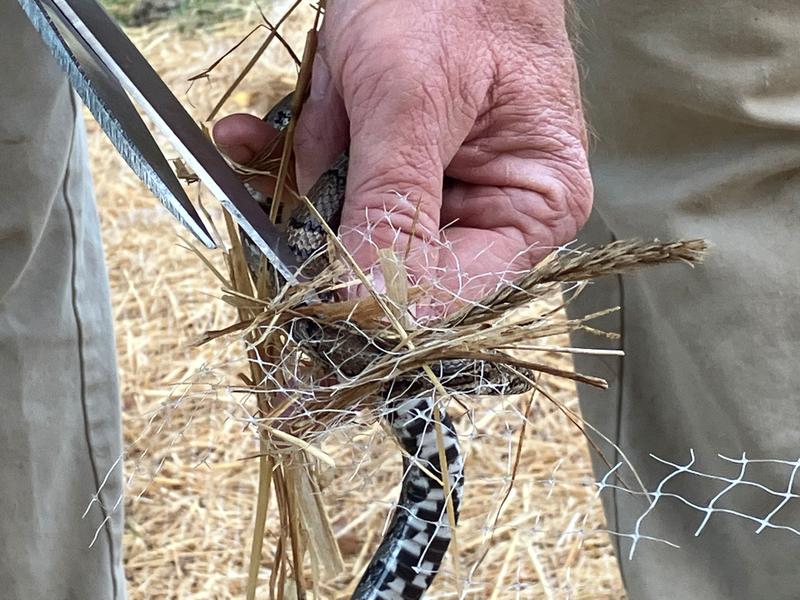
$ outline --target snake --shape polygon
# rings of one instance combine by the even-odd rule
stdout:
[[[436,398],[434,388],[420,372],[396,378],[379,392],[386,407],[383,418],[402,450],[402,480],[400,493],[388,528],[351,596],[351,600],[417,600],[422,598],[438,573],[452,538],[450,518],[457,525],[464,491],[464,464],[455,424]],[[343,324],[332,328],[319,325],[308,319],[300,319],[296,337],[305,352],[340,376],[355,377],[374,359],[390,351],[393,347]],[[486,361],[446,359],[431,363],[433,372],[447,389],[473,395],[498,395],[522,393],[530,389],[530,377]],[[319,218],[302,203],[295,208],[288,220],[285,232],[292,251],[300,261],[309,261],[312,274],[326,267],[328,235]],[[306,195],[310,202],[332,230],[337,230],[345,195],[349,155],[346,151],[322,174]],[[293,118],[293,95],[289,94],[268,112],[264,120],[278,131],[285,131]],[[258,272],[262,259],[257,246],[240,230],[246,258],[252,273]],[[272,200],[248,186],[250,192],[268,216]],[[435,423],[439,421],[447,474],[442,473],[439,444]]]

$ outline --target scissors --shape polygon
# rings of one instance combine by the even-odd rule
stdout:
[[[149,117],[181,157],[253,241],[275,269],[288,281],[294,281],[298,262],[285,237],[266,217],[233,170],[132,42],[95,0],[17,0],[34,26],[66,73],[71,84],[125,161],[168,211],[206,247],[215,248],[216,244],[188,197],[171,166],[152,136],[132,101]]]

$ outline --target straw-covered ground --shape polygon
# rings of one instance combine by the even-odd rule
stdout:
[[[113,297],[124,416],[128,494],[126,500],[125,560],[130,598],[243,598],[245,590],[258,484],[258,442],[245,417],[255,409],[228,392],[243,369],[241,345],[218,339],[197,349],[190,344],[208,330],[224,327],[237,319],[232,309],[220,300],[219,282],[195,255],[181,247],[184,234],[123,164],[95,124],[89,121],[89,140]],[[556,407],[539,395],[531,407],[512,490],[498,517],[497,512],[509,482],[523,420],[524,398],[508,403],[486,400],[473,404],[474,412],[458,421],[466,457],[467,482],[463,512],[457,533],[459,557],[449,556],[430,598],[458,597],[457,577],[471,576],[466,598],[620,598],[622,589],[610,546],[602,530],[604,525],[592,478],[587,447],[581,435]],[[323,448],[337,463],[322,474],[323,499],[346,564],[341,575],[321,581],[321,598],[346,598],[380,536],[395,497],[400,477],[400,454],[380,426],[352,428],[329,438]],[[131,33],[171,86],[201,121],[266,35],[262,29],[234,55],[190,88],[187,79],[213,63],[259,22],[258,12],[253,7],[214,27],[179,28],[167,21]],[[296,73],[288,58],[274,44],[222,111],[248,110],[260,115],[293,85]],[[278,523],[269,513],[258,597],[266,597]],[[543,385],[554,398],[576,410],[575,387],[555,378],[543,378]],[[301,49],[306,22],[293,21],[283,31],[290,42]],[[569,370],[568,354],[547,353],[547,364]],[[566,345],[564,335],[539,342]],[[276,18],[281,7],[267,6],[267,15]],[[208,254],[222,269],[219,254]]]

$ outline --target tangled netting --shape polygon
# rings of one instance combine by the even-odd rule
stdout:
[[[738,474],[734,477],[699,470],[696,466],[695,452],[690,448],[688,461],[683,465],[650,454],[650,458],[669,468],[667,473],[652,490],[634,490],[615,482],[618,471],[624,468],[624,463],[618,463],[597,483],[598,495],[613,489],[627,494],[640,495],[646,500],[643,512],[635,519],[633,530],[628,532],[611,532],[616,536],[627,538],[630,542],[627,557],[633,559],[640,542],[644,540],[659,541],[678,547],[668,540],[645,535],[647,519],[657,519],[659,510],[672,510],[668,507],[660,507],[665,500],[675,500],[697,512],[698,520],[694,535],[699,537],[708,525],[713,515],[727,515],[754,522],[754,534],[760,534],[766,529],[784,530],[800,537],[800,523],[785,524],[776,522],[779,512],[800,497],[796,478],[800,463],[800,458],[793,460],[771,459],[748,459],[745,452],[738,458],[717,455],[722,462],[738,466]],[[782,471],[786,482],[782,489],[774,489],[756,480],[748,478],[748,468],[754,465],[772,465]],[[756,504],[764,510],[759,515],[746,512],[745,506],[737,506],[737,500],[728,498],[735,492],[743,489],[757,490],[758,494]],[[685,488],[694,484],[707,489],[710,483],[717,491],[701,504],[672,490],[678,484]]]
[[[733,458],[720,455],[719,460],[738,471],[732,476],[721,464],[706,470],[697,469],[695,455],[691,450],[685,462],[673,462],[651,455],[650,459],[667,467],[667,473],[645,492],[634,485],[624,486],[615,479],[621,470],[629,468],[624,462],[615,465],[598,481],[570,470],[573,451],[568,446],[547,455],[549,462],[534,473],[514,473],[513,458],[518,429],[525,423],[534,433],[554,415],[541,408],[524,414],[524,405],[514,402],[502,407],[477,406],[459,426],[459,436],[465,451],[470,478],[465,501],[466,517],[458,532],[462,541],[459,570],[450,565],[440,574],[439,590],[461,590],[479,595],[497,589],[503,597],[542,592],[545,587],[557,596],[582,591],[574,582],[580,579],[580,555],[591,556],[605,533],[628,541],[625,558],[636,561],[636,551],[644,543],[666,544],[681,552],[676,540],[648,533],[648,522],[675,509],[668,500],[687,506],[697,513],[695,535],[701,536],[712,517],[752,522],[754,535],[772,528],[800,536],[800,523],[779,523],[779,511],[798,507],[797,472],[800,460]],[[380,430],[342,427],[325,445],[338,465],[328,476],[323,495],[337,521],[336,536],[341,545],[373,547],[384,518],[395,508],[396,492],[389,480],[397,478],[397,463],[391,460],[392,449]],[[603,523],[591,498],[615,491],[642,498],[631,529],[609,530]],[[173,477],[169,463],[175,458],[159,457],[150,465],[146,455],[133,456],[130,493],[145,494],[163,477]],[[701,504],[671,489],[681,478],[718,485],[718,491]],[[785,476],[785,487],[770,487],[748,476],[748,469],[759,463],[781,468]],[[725,499],[741,487],[758,491],[764,512],[754,513],[750,504],[738,505],[735,498]],[[175,426],[181,423],[160,420],[194,400],[186,395],[152,421],[152,427]],[[570,569],[558,572],[546,564],[548,555],[569,558]],[[497,473],[480,469],[487,453],[499,454]],[[227,510],[251,510],[246,500],[230,497]],[[180,453],[181,435],[170,431],[173,447]],[[541,455],[546,443],[530,441],[532,452]],[[479,516],[470,505],[470,497],[481,509],[492,508]],[[201,425],[186,423],[186,436]],[[507,567],[498,587],[497,568]],[[213,452],[209,450],[200,459],[213,461]],[[503,511],[511,483],[515,487]],[[371,524],[377,530],[367,534],[364,528]],[[241,445],[238,453],[247,454],[247,444]],[[119,511],[120,501],[106,509]],[[201,413],[200,403],[191,412]],[[564,514],[553,514],[552,505]],[[498,420],[503,424],[498,428],[491,425]],[[157,496],[152,501],[167,502]]]
[[[582,437],[587,427],[575,413],[574,382],[603,386],[592,374],[573,374],[570,357],[575,352],[613,352],[570,347],[566,335],[575,328],[590,328],[593,315],[567,320],[560,308],[592,278],[650,263],[692,259],[686,244],[627,242],[597,250],[566,248],[530,272],[497,274],[495,284],[476,302],[465,291],[461,309],[443,319],[432,319],[439,309],[416,311],[414,305],[419,293],[413,284],[399,291],[384,277],[383,307],[372,297],[318,305],[309,304],[307,290],[282,290],[274,303],[244,292],[222,274],[223,300],[237,310],[238,318],[209,327],[203,358],[194,363],[191,374],[168,401],[153,406],[140,436],[129,441],[128,475],[135,503],[149,501],[154,489],[172,485],[171,495],[178,504],[192,503],[181,484],[220,464],[240,475],[218,500],[204,499],[201,515],[211,523],[215,509],[225,516],[226,552],[238,547],[238,571],[244,571],[249,516],[256,498],[251,459],[265,455],[283,470],[304,470],[314,474],[307,494],[324,507],[346,568],[338,572],[319,567],[331,576],[318,584],[325,590],[345,590],[372,554],[396,502],[402,453],[383,428],[398,407],[380,392],[400,375],[406,392],[424,383],[425,393],[434,395],[435,407],[450,414],[466,461],[467,480],[455,545],[431,595],[458,590],[460,595],[496,590],[513,596],[523,590],[565,590],[575,588],[573,569],[598,548],[604,527],[593,498],[595,482],[588,474]],[[485,360],[496,357],[510,375],[530,378],[534,393],[521,396],[477,397],[489,391],[502,392],[508,385]],[[325,323],[323,348],[329,359],[321,363],[305,349],[309,320]],[[268,557],[289,551],[279,539],[286,522],[271,514],[266,524]],[[346,264],[321,275],[321,287],[327,291],[356,286]],[[648,535],[643,523],[632,532],[610,532],[634,540],[670,541]],[[616,478],[619,466],[600,482],[600,493],[625,488]],[[386,324],[386,305],[409,333],[406,340]],[[643,519],[652,518],[659,498],[644,495]],[[438,293],[459,294],[430,276],[426,283]],[[463,360],[460,369],[444,371],[435,366],[445,360]],[[553,571],[552,553],[557,553],[566,570]],[[164,442],[155,454],[145,444],[159,437]],[[436,382],[432,386],[421,365],[430,365]],[[433,433],[435,418],[429,415],[425,427]],[[464,392],[462,375],[472,382],[472,389]],[[471,288],[466,275],[456,290]],[[232,513],[245,519],[231,525]],[[447,527],[446,515],[439,515],[440,526]],[[174,470],[179,461],[191,470]],[[353,335],[362,344],[354,351]]]

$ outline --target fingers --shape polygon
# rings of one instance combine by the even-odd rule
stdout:
[[[484,185],[456,181],[446,192],[442,210],[443,222],[461,227],[503,234],[506,241],[502,247],[495,250],[496,261],[473,263],[489,272],[496,272],[505,265],[512,269],[527,268],[539,261],[551,251],[571,241],[588,217],[591,206],[591,184],[587,168],[565,169],[561,163],[558,168],[552,168],[534,159],[520,159],[505,156],[494,159],[505,166],[504,170],[517,173],[515,177],[498,178],[496,185]],[[514,182],[526,170],[534,174],[528,181]],[[487,172],[483,179],[487,182],[494,180]]]
[[[341,219],[342,241],[363,268],[377,261],[377,249],[390,248],[408,257],[407,266],[412,275],[423,276],[427,265],[435,261],[435,250],[439,235],[444,165],[448,164],[474,123],[474,111],[453,111],[453,106],[463,106],[463,102],[454,102],[457,92],[438,64],[417,63],[402,56],[396,62],[380,63],[383,72],[370,72],[371,64],[363,66],[366,72],[357,68],[351,78],[345,80],[343,96],[351,121],[350,164],[345,201]]]
[[[443,198],[442,219],[445,226],[442,233],[443,248],[438,261],[440,276],[436,286],[451,293],[449,301],[466,301],[475,300],[495,289],[498,284],[515,280],[551,252],[573,240],[588,217],[591,205],[592,188],[587,166],[578,153],[573,167],[565,160],[553,163],[535,158],[521,158],[512,154],[498,154],[493,158],[460,173],[467,181],[449,181]],[[447,303],[446,294],[440,293],[443,302]]]
[[[535,192],[514,187],[486,186],[457,183],[446,191],[442,218],[448,219],[442,234],[444,248],[439,255],[440,277],[436,286],[453,294],[451,300],[475,300],[495,289],[498,284],[515,280],[560,244],[571,240],[578,229],[574,215],[564,214],[555,215],[543,197]]]
[[[553,250],[573,240],[588,217],[592,202],[592,186],[585,146],[585,130],[579,104],[571,87],[575,66],[569,61],[541,66],[531,65],[535,60],[510,53],[507,63],[496,79],[493,95],[497,99],[482,117],[447,167],[448,184],[442,207],[442,223],[451,225],[442,236],[448,243],[450,251],[439,260],[443,272],[448,274],[441,284],[466,299],[475,299],[501,282],[513,280]]]

